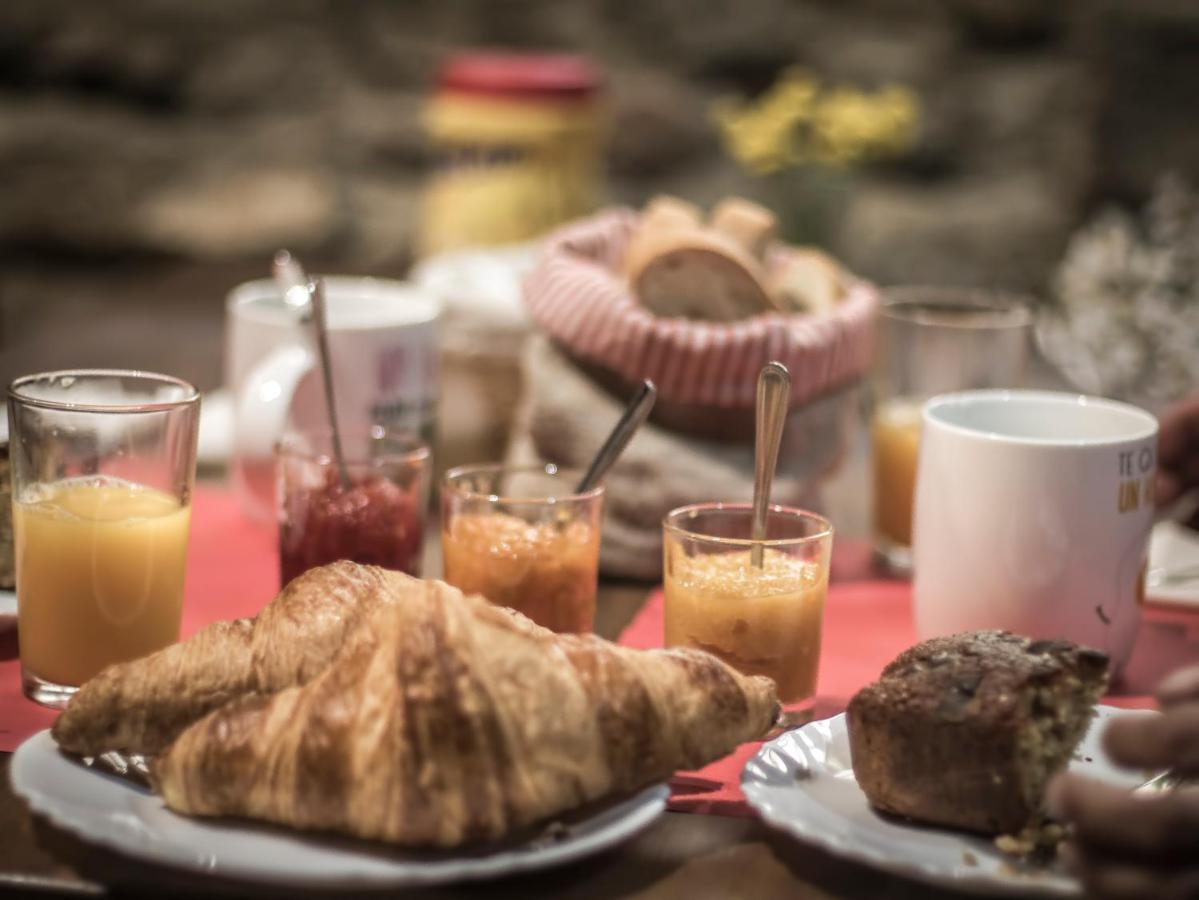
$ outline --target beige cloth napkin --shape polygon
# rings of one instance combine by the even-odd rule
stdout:
[[[752,434],[740,445],[707,441],[646,423],[605,479],[604,518],[600,567],[606,575],[648,579],[660,578],[662,568],[661,519],[674,507],[707,501],[747,502],[752,499],[753,459]],[[565,467],[585,468],[622,412],[622,404],[596,385],[543,335],[530,339],[523,360],[525,392],[517,417],[508,456],[510,464],[553,462]],[[857,408],[858,390],[855,385],[821,397],[791,412],[785,427],[771,500],[775,503],[820,511],[820,485],[843,459]]]

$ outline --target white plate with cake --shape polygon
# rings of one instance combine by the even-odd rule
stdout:
[[[1061,767],[1130,790],[1145,782],[1146,774],[1117,769],[1103,751],[1100,738],[1104,723],[1113,716],[1157,714],[1094,704],[1107,682],[1103,655],[1062,641],[1034,641],[1000,632],[979,632],[925,642],[904,653],[888,666],[879,680],[854,696],[847,713],[790,731],[764,745],[743,769],[742,786],[748,802],[769,824],[832,853],[903,876],[968,891],[991,894],[1077,896],[1081,885],[1053,859],[1052,847],[1030,848],[1027,841],[1054,837],[1039,811],[1045,784]]]

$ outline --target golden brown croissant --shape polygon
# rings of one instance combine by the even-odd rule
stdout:
[[[520,615],[429,580],[420,596],[373,612],[366,629],[374,638],[342,654],[318,677],[303,686],[235,702],[189,727],[153,765],[154,781],[170,809],[194,815],[232,815],[412,846],[450,846],[501,838],[524,826],[610,794],[625,792],[726,755],[741,742],[759,737],[772,725],[778,706],[770,679],[742,676],[709,654],[691,650],[634,651],[589,635],[556,635]]]
[[[255,692],[269,693],[310,680],[325,669],[365,612],[401,598],[418,580],[380,569],[342,562],[311,570],[296,578],[253,619],[215,622],[185,641],[131,662],[110,666],[82,686],[53,727],[52,735],[62,749],[87,756],[111,750],[153,755],[168,745],[186,726],[233,699]]]

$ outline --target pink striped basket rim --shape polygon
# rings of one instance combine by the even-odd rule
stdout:
[[[819,317],[771,313],[728,324],[656,317],[636,303],[618,269],[638,216],[630,209],[614,209],[564,227],[548,239],[543,254],[524,284],[524,300],[538,326],[579,358],[604,367],[630,381],[652,378],[662,399],[677,403],[724,407],[743,407],[754,405],[757,373],[768,360],[780,360],[792,374],[792,405],[800,405],[867,374],[872,364],[875,320],[879,304],[877,289],[867,282],[853,279],[843,300],[831,314]]]

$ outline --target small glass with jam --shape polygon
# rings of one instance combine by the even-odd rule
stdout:
[[[290,431],[276,447],[276,494],[278,509],[281,582],[285,585],[306,570],[342,559],[420,575],[431,463],[429,446],[409,434],[375,426],[363,429],[347,429],[341,436],[345,467],[344,479],[336,461],[329,430]]]
[[[686,646],[709,651],[746,675],[766,675],[776,682],[779,698],[789,710],[802,710],[814,702],[833,534],[832,525],[820,515],[778,505],[768,508],[765,538],[754,538],[750,503],[706,503],[674,509],[664,518],[664,634],[666,646]],[[763,554],[760,567],[753,559],[756,544]]]
[[[441,495],[442,543],[445,580],[468,594],[480,594],[495,604],[516,609],[537,623],[559,633],[592,631],[595,613],[603,486],[579,494],[574,491],[583,473],[551,465],[527,467],[482,465],[454,468],[445,475]]]

